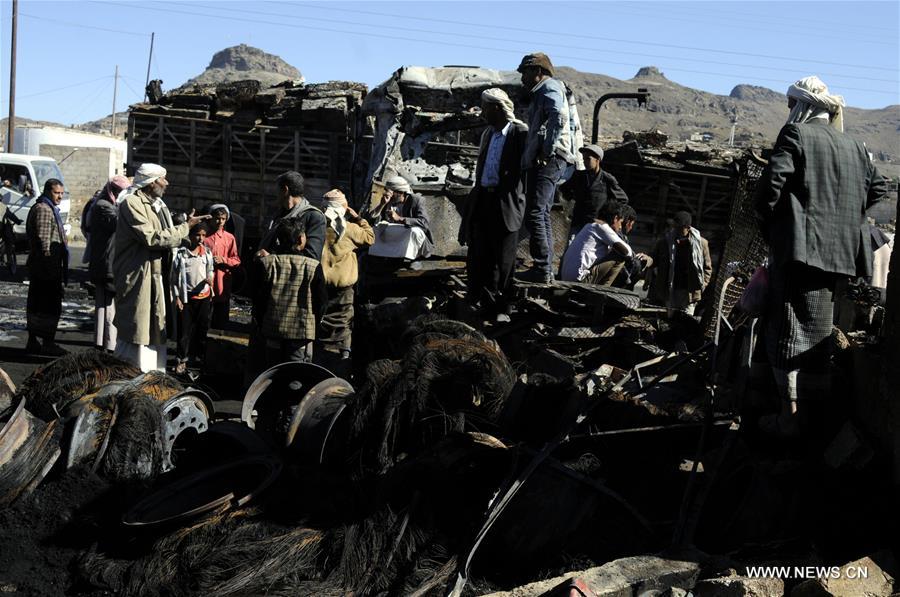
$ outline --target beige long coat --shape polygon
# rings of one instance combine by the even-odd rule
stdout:
[[[126,197],[120,205],[115,236],[115,253],[113,268],[116,291],[116,305],[115,324],[118,331],[118,340],[139,345],[157,345],[166,343],[166,289],[163,278],[164,259],[171,249],[178,247],[189,235],[189,228],[186,223],[163,230],[159,217],[153,207],[154,199],[140,189]]]

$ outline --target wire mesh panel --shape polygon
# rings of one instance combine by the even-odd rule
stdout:
[[[740,171],[731,208],[728,229],[728,236],[721,253],[721,257],[711,285],[713,292],[705,292],[703,300],[704,305],[702,325],[708,338],[714,336],[716,320],[715,313],[726,279],[735,271],[745,273],[728,286],[723,307],[723,315],[727,317],[737,303],[746,286],[749,276],[767,258],[768,248],[761,234],[754,204],[756,188],[765,165],[751,155],[747,155],[739,163]]]

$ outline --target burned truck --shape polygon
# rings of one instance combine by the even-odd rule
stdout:
[[[340,187],[352,195],[362,194],[360,187],[367,169],[369,151],[359,108],[368,88],[360,83],[335,81],[313,84],[290,80],[264,90],[256,80],[246,80],[210,86],[193,86],[163,95],[156,80],[149,87],[149,102],[132,105],[129,111],[127,172],[132,173],[143,162],[159,163],[166,168],[171,185],[166,200],[174,211],[191,211],[218,202],[226,203],[246,220],[245,236],[248,245],[253,246],[271,213],[274,177],[286,170],[295,170],[304,173],[309,196],[320,196],[331,188]]]

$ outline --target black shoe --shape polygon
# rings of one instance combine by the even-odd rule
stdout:
[[[516,274],[516,278],[522,281],[545,284],[552,284],[554,280],[552,273],[542,270],[534,268]]]
[[[29,354],[38,355],[42,353],[42,347],[39,341],[31,336],[28,341],[25,348],[25,352]]]
[[[46,356],[56,357],[60,357],[68,354],[68,351],[53,342],[46,342],[42,349],[40,353]]]

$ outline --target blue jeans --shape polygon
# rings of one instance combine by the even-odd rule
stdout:
[[[532,168],[526,170],[526,207],[525,224],[530,234],[529,248],[533,261],[533,269],[539,270],[547,274],[551,274],[553,258],[553,246],[554,242],[550,217],[550,213],[554,200],[557,186],[561,183],[569,165],[566,161],[557,156],[553,156],[545,166]]]

